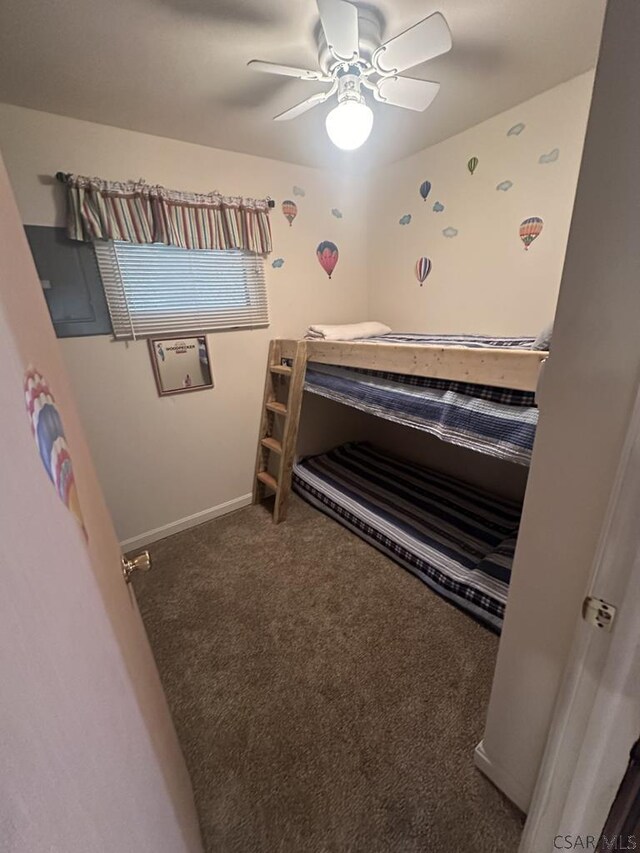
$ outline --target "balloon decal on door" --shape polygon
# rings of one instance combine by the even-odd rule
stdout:
[[[282,211],[285,217],[288,220],[290,228],[297,215],[298,209],[296,203],[291,200],[284,200],[282,203]]]
[[[431,189],[431,185],[430,181],[426,180],[419,186],[419,192],[422,198],[425,203]]]
[[[423,256],[416,261],[415,271],[416,277],[421,287],[431,271],[432,265],[431,260],[428,258]]]
[[[321,266],[327,274],[330,280],[339,258],[339,252],[336,244],[330,241],[323,241],[318,246],[316,252],[318,260]]]
[[[471,157],[468,162],[467,167],[471,175],[473,175],[477,167],[479,162],[477,157]]]
[[[24,382],[25,402],[35,440],[43,465],[59,496],[65,505],[77,519],[86,538],[86,532],[79,502],[71,458],[62,423],[54,398],[44,377],[35,369],[29,368],[25,374]]]
[[[543,220],[539,217],[531,217],[526,219],[520,224],[519,231],[520,238],[524,244],[525,250],[528,250],[532,242],[538,237],[542,230],[544,225]]]

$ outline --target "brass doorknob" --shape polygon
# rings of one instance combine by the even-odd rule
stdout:
[[[123,573],[126,582],[130,584],[133,573],[137,571],[146,572],[151,569],[151,558],[148,551],[145,551],[130,560],[123,556],[121,559]]]

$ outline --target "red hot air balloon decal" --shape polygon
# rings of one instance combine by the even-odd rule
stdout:
[[[71,459],[60,416],[53,396],[45,379],[35,369],[31,368],[26,372],[24,383],[25,401],[31,424],[32,430],[40,456],[46,471],[62,501],[77,519],[85,535],[86,533],[79,502]]]
[[[327,274],[330,280],[339,258],[339,252],[337,247],[333,242],[327,241],[323,241],[318,245],[316,254],[320,264]]]
[[[416,277],[421,287],[431,271],[432,264],[430,259],[426,257],[422,257],[416,262],[415,271]]]
[[[531,217],[524,220],[520,225],[519,232],[520,238],[524,244],[525,250],[527,250],[531,244],[540,234],[543,228],[543,220],[538,217]]]
[[[290,226],[290,228],[297,215],[298,210],[297,206],[295,202],[291,200],[284,200],[282,203],[282,210],[285,217],[288,221]]]

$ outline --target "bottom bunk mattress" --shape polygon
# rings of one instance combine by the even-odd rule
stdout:
[[[350,443],[318,456],[303,459],[294,466],[293,488],[301,497],[339,522],[418,577],[438,593],[497,631],[502,625],[521,510],[519,505],[449,476],[390,455],[366,443]]]

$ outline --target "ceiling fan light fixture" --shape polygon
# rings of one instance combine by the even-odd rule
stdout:
[[[373,114],[361,92],[365,87],[377,102],[417,112],[426,110],[437,95],[440,83],[401,76],[403,72],[449,51],[452,46],[451,33],[443,14],[436,12],[416,23],[411,27],[381,44],[382,18],[376,9],[367,4],[363,6],[352,0],[316,0],[320,18],[316,31],[319,53],[319,70],[315,71],[253,59],[248,65],[257,71],[299,78],[301,80],[331,84],[327,90],[313,95],[275,116],[274,121],[287,121],[295,119],[337,95],[338,104],[326,117],[327,133],[335,146],[351,152],[363,145],[370,135],[373,124]]]
[[[348,99],[342,101],[333,109],[329,112],[326,118],[326,129],[331,142],[342,150],[354,150],[362,146],[368,138],[372,130],[374,117],[373,112],[363,99],[361,100]]]

